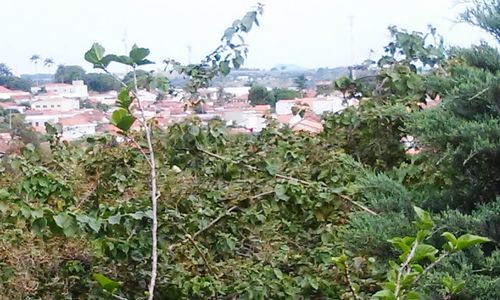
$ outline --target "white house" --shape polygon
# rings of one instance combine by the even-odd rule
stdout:
[[[306,104],[313,113],[320,115],[326,112],[337,112],[341,111],[348,106],[343,103],[343,99],[336,97],[332,97],[328,98],[309,98],[289,100],[281,100],[276,103],[276,115],[287,115],[292,113],[292,107],[298,104]],[[353,100],[348,100],[349,106],[357,102]]]
[[[230,126],[243,127],[247,129],[251,130],[255,132],[259,132],[266,127],[266,118],[262,117],[262,113],[250,110],[245,111],[239,110],[232,111],[227,111],[223,112],[223,118],[227,125]]]
[[[72,84],[60,83],[51,83],[44,86],[46,92],[50,94],[54,94],[62,96],[66,98],[77,98],[88,99],[88,87],[84,84],[83,80],[73,80]]]
[[[31,110],[48,110],[63,111],[76,110],[80,109],[80,103],[78,99],[56,98],[46,98],[42,99],[38,99],[31,103]]]
[[[35,111],[31,110],[26,112],[24,116],[24,121],[32,126],[35,130],[40,131],[44,131],[46,122],[51,123],[55,123],[59,122],[59,119],[63,118],[67,118],[75,116],[78,113],[74,112],[70,112],[48,111]]]
[[[30,98],[30,94],[31,93],[18,90],[11,90],[5,87],[1,86],[0,87],[0,98],[1,100],[14,99],[28,99]]]
[[[62,124],[62,138],[68,140],[74,140],[82,138],[86,136],[91,136],[96,134],[96,130],[97,124],[90,121],[86,117],[80,116],[76,116],[68,118],[61,119],[58,123]]]

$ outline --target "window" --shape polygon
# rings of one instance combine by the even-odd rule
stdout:
[[[39,126],[39,122],[35,122],[35,127],[38,127]]]
[[[54,108],[54,105],[51,105],[51,108]]]
[[[36,108],[40,108],[40,105],[36,105]]]
[[[43,105],[43,108],[47,108],[47,105]]]
[[[62,105],[57,105],[58,108],[62,107],[60,106]]]

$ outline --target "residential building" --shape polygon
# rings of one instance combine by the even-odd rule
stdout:
[[[30,98],[30,94],[31,93],[18,90],[11,90],[3,86],[0,86],[0,100],[17,99],[28,99]]]
[[[76,140],[87,136],[91,136],[96,134],[96,128],[98,124],[92,122],[87,116],[80,115],[78,116],[60,119],[58,123],[62,125],[62,138],[66,140]]]
[[[31,103],[31,110],[48,110],[65,111],[76,110],[80,109],[80,101],[77,99],[72,99],[57,97],[58,98],[46,97],[45,98],[36,100]]]
[[[62,96],[66,98],[74,98],[87,99],[89,95],[87,86],[85,85],[83,80],[73,80],[72,84],[60,83],[52,83],[44,85],[45,91],[49,94],[54,94]]]

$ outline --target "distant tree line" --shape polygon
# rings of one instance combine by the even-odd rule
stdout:
[[[298,98],[302,95],[298,91],[286,88],[275,88],[269,91],[266,87],[259,85],[254,85],[250,88],[248,99],[252,105],[270,105],[274,107],[276,102],[280,100],[293,99]]]
[[[4,63],[0,63],[0,86],[3,86],[9,89],[16,90],[18,90],[29,91],[33,83],[29,80],[23,79],[19,77],[13,75],[13,74],[10,68]]]

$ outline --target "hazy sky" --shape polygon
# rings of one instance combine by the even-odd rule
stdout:
[[[21,73],[33,73],[35,68],[28,59],[34,54],[53,58],[57,64],[79,64],[90,70],[91,66],[82,59],[85,52],[95,40],[103,45],[108,51],[125,53],[124,36],[129,47],[134,43],[151,49],[153,61],[160,62],[165,58],[175,58],[186,63],[188,55],[187,46],[192,45],[192,62],[197,61],[216,46],[225,28],[256,4],[253,0],[44,0],[3,0],[0,4],[0,62],[5,62],[15,71]],[[353,16],[353,26],[354,62],[360,62],[367,58],[371,48],[379,55],[388,40],[387,26],[394,25],[413,30],[425,31],[427,24],[433,24],[444,37],[447,44],[469,45],[482,39],[493,40],[477,29],[465,24],[455,24],[454,19],[465,6],[456,4],[456,0],[265,0],[265,12],[261,19],[261,26],[253,30],[247,40],[250,45],[249,59],[245,67],[270,68],[277,64],[293,64],[305,67],[342,66],[351,63],[349,16]],[[47,68],[39,67],[39,72],[48,72]]]

